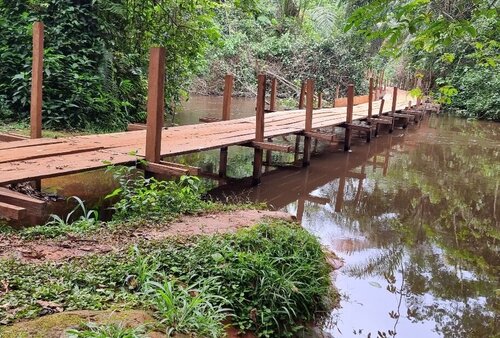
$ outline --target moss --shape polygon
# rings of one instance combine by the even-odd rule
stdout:
[[[69,329],[77,327],[83,323],[93,322],[97,324],[120,324],[127,327],[135,327],[146,324],[151,325],[156,325],[157,323],[150,314],[144,311],[134,310],[127,310],[125,311],[84,311],[64,312],[46,316],[29,321],[25,321],[0,329],[0,337],[5,338],[59,338]]]

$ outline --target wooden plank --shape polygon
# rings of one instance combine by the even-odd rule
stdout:
[[[23,135],[19,135],[14,133],[0,133],[0,142],[7,142],[20,141],[24,140],[29,139],[29,138]]]
[[[157,163],[160,161],[161,147],[161,136],[164,123],[164,92],[165,70],[165,48],[159,47],[155,47],[150,49],[150,57],[148,81],[148,95],[147,110],[148,114],[147,121],[146,148],[146,160],[153,163]]]
[[[0,219],[1,217],[14,220],[18,220],[22,219],[27,216],[26,215],[27,213],[26,209],[13,205],[1,202],[0,203]]]
[[[6,188],[0,187],[0,202],[11,204],[27,209],[29,213],[40,215],[42,214],[47,204],[45,201],[34,198],[29,196]]]
[[[189,176],[190,175],[196,176],[198,175],[202,172],[201,168],[187,165],[175,163],[174,162],[164,161],[163,160],[159,162],[161,163],[159,164],[175,168],[186,170],[187,168]]]
[[[178,167],[174,167],[166,165],[159,163],[147,163],[145,166],[141,165],[140,167],[146,171],[152,173],[163,175],[171,175],[178,176],[189,175],[189,169],[186,168],[184,169]]]
[[[42,22],[35,22],[33,25],[33,47],[32,70],[31,96],[30,113],[30,132],[31,138],[42,138],[42,108],[43,64],[44,42],[44,26]]]

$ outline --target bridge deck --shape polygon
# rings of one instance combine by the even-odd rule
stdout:
[[[125,164],[132,163],[145,155],[146,130],[55,139],[35,139],[0,143],[0,184],[4,184],[45,178],[105,167],[111,164]],[[255,139],[255,117],[203,124],[173,127],[163,130],[161,152],[162,156],[169,156],[195,152],[248,143]],[[265,137],[272,137],[305,131],[305,110],[291,110],[265,114]],[[314,110],[312,129],[338,125],[345,123],[346,107]],[[368,104],[362,104],[354,107],[353,120],[359,120],[367,117]],[[397,110],[403,109],[408,103],[406,95],[402,93],[398,97]],[[388,96],[384,109],[384,113],[390,112],[392,98]],[[373,101],[373,114],[379,111],[380,101]]]

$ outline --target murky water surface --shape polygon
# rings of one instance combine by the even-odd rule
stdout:
[[[408,130],[400,130],[389,136],[385,133],[370,144],[358,140],[350,154],[342,152],[339,145],[327,146],[321,145],[308,168],[268,168],[259,187],[251,188],[245,179],[217,187],[211,194],[220,198],[236,198],[267,202],[271,208],[285,210],[297,216],[305,228],[319,237],[323,244],[338,254],[344,261],[344,266],[331,276],[342,295],[341,308],[332,312],[327,332],[336,337],[497,337],[500,329],[499,314],[500,168],[500,124],[468,121],[434,116],[422,123],[420,128],[412,127]],[[222,99],[194,97],[175,118],[179,124],[197,123],[199,116],[220,116]],[[69,178],[47,180],[44,184],[62,192],[81,196],[90,190],[89,198],[105,186],[112,187],[109,177],[98,182],[94,188],[71,182]],[[252,150],[231,147],[228,174],[233,177],[251,176]],[[206,170],[217,171],[218,151],[183,156],[177,160],[202,166]],[[254,112],[254,100],[234,99],[236,117],[251,116]],[[271,154],[274,162],[292,162],[293,155]]]

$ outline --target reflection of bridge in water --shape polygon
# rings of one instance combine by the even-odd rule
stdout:
[[[334,206],[336,213],[343,209],[345,188],[347,179],[357,179],[358,183],[354,200],[357,205],[362,195],[363,183],[367,176],[366,172],[380,170],[385,177],[388,171],[392,148],[402,143],[404,139],[402,134],[381,136],[368,144],[359,145],[355,152],[347,153],[325,151],[314,158],[308,168],[286,167],[264,173],[262,177],[262,185],[248,189],[248,179],[242,179],[230,184],[221,186],[211,191],[211,196],[217,198],[230,197],[234,195],[242,196],[256,202],[264,202],[276,209],[280,209],[298,200],[297,211],[297,217],[300,221],[304,212],[305,201],[309,201],[318,204],[324,205],[332,202],[329,198],[319,197],[310,194],[317,189],[335,180],[339,180]]]

